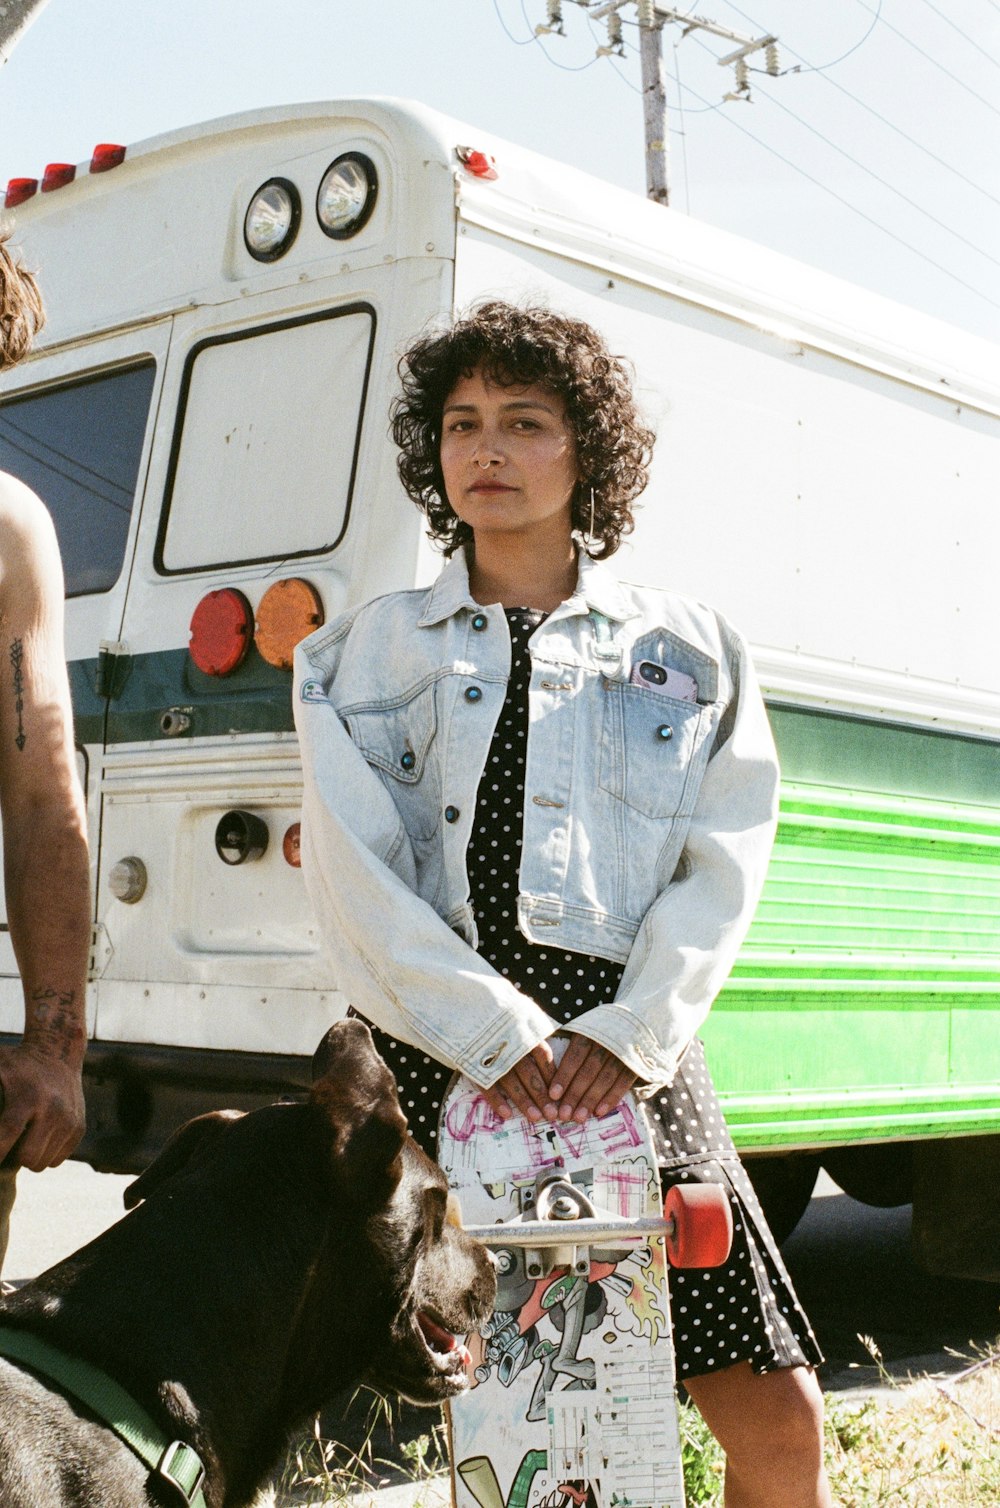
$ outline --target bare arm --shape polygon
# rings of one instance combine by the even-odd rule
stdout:
[[[86,1040],[85,998],[91,919],[84,804],[76,768],[69,692],[63,645],[63,578],[55,534],[46,510],[26,487],[0,473],[0,796],[8,922],[24,992],[25,1022],[22,1044],[0,1051],[0,1081],[4,1104],[0,1120],[0,1160],[16,1145],[16,1161],[35,1170],[61,1162],[74,1149],[85,1127],[81,1075]]]

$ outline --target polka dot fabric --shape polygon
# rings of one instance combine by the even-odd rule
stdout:
[[[800,1364],[818,1365],[822,1357],[728,1133],[698,1041],[688,1048],[673,1085],[646,1101],[665,1183],[712,1182],[724,1186],[733,1208],[734,1242],[729,1263],[708,1273],[672,1271],[671,1292],[678,1377],[699,1376],[747,1359],[756,1371]],[[530,944],[518,930],[515,919],[522,834],[530,665],[528,640],[545,615],[522,608],[507,610],[512,645],[511,679],[478,792],[474,827],[466,858],[482,956],[558,1021],[567,1023],[598,1003],[615,999],[623,967],[606,959]],[[394,1073],[413,1136],[431,1155],[435,1155],[438,1111],[452,1074],[444,1065],[373,1027],[376,1045]]]

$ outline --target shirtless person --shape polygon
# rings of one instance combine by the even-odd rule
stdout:
[[[75,760],[72,715],[63,644],[63,575],[55,533],[47,510],[31,490],[14,477],[0,471],[0,801],[8,925],[21,976],[26,1009],[22,1042],[0,1049],[0,1162],[0,1263],[6,1249],[17,1166],[38,1170],[61,1163],[75,1148],[84,1130],[82,1063],[86,1044],[85,995],[91,925],[85,811]],[[0,372],[24,357],[45,316],[33,277],[20,266],[0,234]]]

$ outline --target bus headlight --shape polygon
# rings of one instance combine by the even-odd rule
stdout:
[[[251,200],[244,220],[244,241],[249,252],[257,261],[270,262],[282,256],[291,246],[297,233],[301,216],[300,198],[295,187],[288,179],[272,179],[260,187]]]
[[[324,175],[317,194],[316,211],[321,228],[328,235],[336,239],[345,239],[354,235],[366,224],[374,209],[378,191],[378,181],[374,164],[365,156],[357,152],[344,154],[333,162]]]

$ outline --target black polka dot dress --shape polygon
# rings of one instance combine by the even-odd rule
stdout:
[[[686,1050],[673,1084],[647,1101],[665,1188],[680,1182],[712,1182],[725,1188],[733,1209],[734,1239],[729,1263],[709,1272],[672,1270],[671,1295],[678,1378],[696,1377],[747,1359],[755,1371],[821,1362],[821,1353],[726,1128],[698,1040]],[[475,822],[466,860],[482,955],[557,1021],[568,1023],[597,1004],[615,999],[624,966],[607,959],[530,944],[515,925],[522,830],[530,664],[527,642],[545,615],[525,609],[507,610],[512,642],[511,680],[478,792]],[[412,1134],[434,1156],[439,1106],[452,1076],[451,1069],[373,1027],[376,1045],[395,1075]]]

